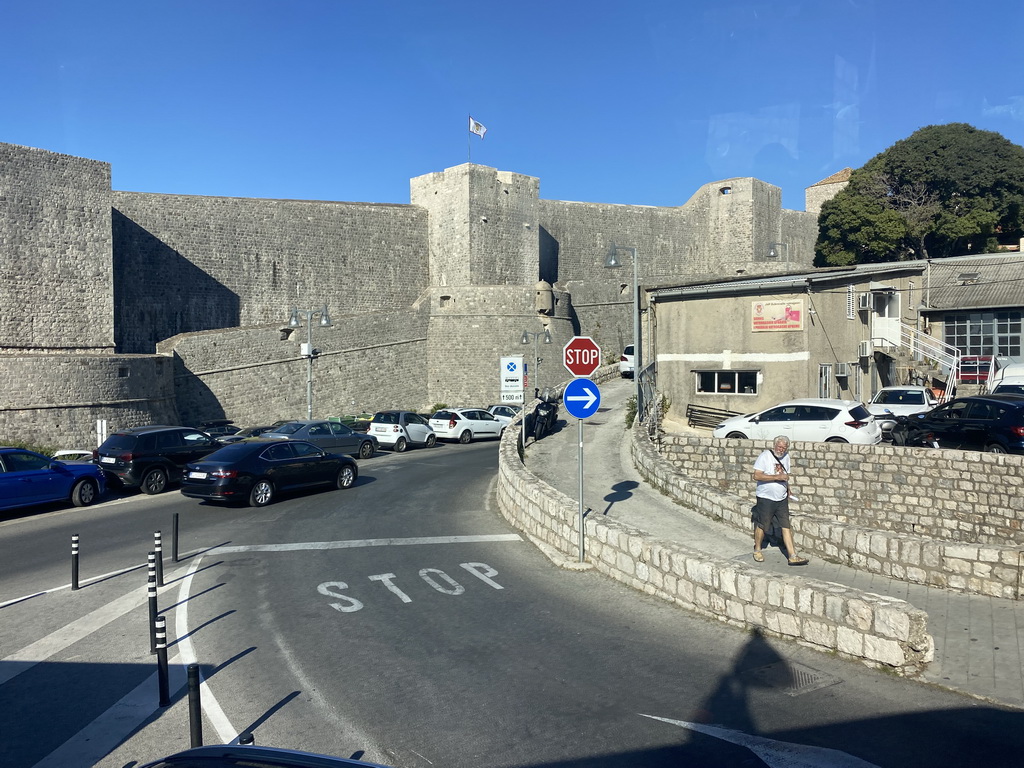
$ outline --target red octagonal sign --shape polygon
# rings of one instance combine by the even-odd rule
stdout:
[[[590,337],[582,336],[574,336],[565,346],[563,350],[563,362],[566,369],[576,377],[587,377],[594,373],[600,365],[601,352],[599,347]]]

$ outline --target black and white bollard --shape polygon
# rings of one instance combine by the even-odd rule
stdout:
[[[164,587],[163,563],[162,546],[162,536],[161,531],[154,532],[154,551],[156,563],[156,582],[158,587]]]
[[[179,513],[174,513],[172,520],[172,540],[171,544],[172,548],[172,562],[177,563],[179,560],[178,536],[179,532]]]
[[[166,625],[166,618],[160,615],[155,621],[156,648],[158,671],[159,707],[166,707],[170,704],[167,650]]]
[[[155,572],[155,557],[154,553],[149,553],[149,573],[147,583],[147,592],[149,608],[149,613],[150,635],[151,645],[150,650],[151,654],[156,652],[156,640],[155,625],[158,614],[157,595],[156,577]]]
[[[72,556],[71,569],[71,590],[79,590],[79,534],[73,534],[71,552]]]
[[[190,664],[187,669],[188,705],[189,710],[190,744],[192,748],[203,746],[202,719],[200,692],[200,679],[199,668],[197,664]]]

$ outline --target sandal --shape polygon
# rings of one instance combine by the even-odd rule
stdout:
[[[805,558],[796,557],[788,559],[788,566],[803,566],[808,564],[809,560]]]
[[[757,562],[764,562],[764,555],[759,551],[755,551],[753,554],[753,559]]]

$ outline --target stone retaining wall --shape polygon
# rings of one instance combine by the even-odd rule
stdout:
[[[1024,572],[1021,486],[1024,482],[1024,457],[971,452],[799,442],[792,447],[795,458],[793,489],[801,500],[791,506],[792,527],[802,549],[827,560],[896,579],[963,592],[1022,600]],[[750,468],[765,444],[747,440],[721,440],[697,436],[661,436],[656,448],[642,431],[634,434],[633,461],[646,480],[685,506],[745,532],[751,531],[752,481]]]
[[[914,674],[934,657],[934,643],[927,631],[927,614],[904,601],[866,593],[830,583],[796,577],[770,575],[742,563],[716,558],[674,542],[657,540],[642,531],[609,518],[590,518],[585,523],[586,561],[601,572],[650,595],[658,596],[695,612],[736,626],[758,627],[771,634],[795,640],[810,647],[893,668],[902,674]],[[578,557],[578,503],[544,483],[524,467],[518,455],[516,430],[507,431],[499,450],[498,503],[504,517],[542,546],[552,548],[568,559]]]

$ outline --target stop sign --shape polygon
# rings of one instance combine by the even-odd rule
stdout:
[[[587,377],[594,373],[600,365],[600,348],[590,337],[582,336],[575,336],[563,347],[563,362],[566,369],[576,377]]]

